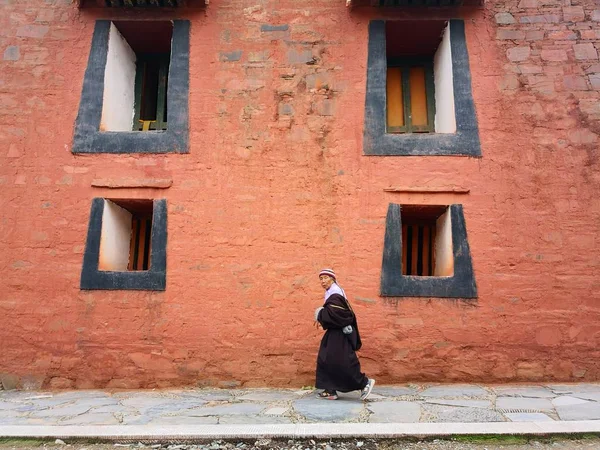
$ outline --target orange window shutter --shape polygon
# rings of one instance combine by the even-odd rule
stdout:
[[[401,68],[392,67],[388,67],[387,72],[387,123],[388,127],[401,127],[405,125],[404,116],[404,110],[402,86],[402,81]]]
[[[409,72],[410,88],[410,102],[412,121],[412,126],[428,126],[427,101],[425,75],[425,67],[411,67]]]
[[[408,235],[408,226],[403,224],[402,225],[402,275],[406,275],[407,273],[407,261],[408,241],[407,237]]]

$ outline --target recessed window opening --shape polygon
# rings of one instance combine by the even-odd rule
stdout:
[[[386,104],[386,117],[387,133],[414,133],[455,132],[455,123],[446,123],[455,119],[444,118],[440,116],[454,115],[454,102],[452,90],[451,58],[449,40],[449,30],[447,21],[387,21],[386,26],[386,57],[387,61]]]
[[[454,274],[452,247],[451,221],[448,207],[433,205],[402,205],[401,210],[402,236],[402,275],[417,276],[450,276]]]
[[[172,21],[120,21],[112,23],[110,28],[107,61],[105,70],[103,106],[100,131],[158,131],[167,129],[167,91],[173,29]]]
[[[151,262],[151,247],[153,200],[105,199],[103,215],[98,269],[104,271],[132,271],[149,270]]]

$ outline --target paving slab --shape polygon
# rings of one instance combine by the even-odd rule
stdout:
[[[504,415],[508,418],[513,422],[534,422],[553,421],[553,419],[545,414],[541,413],[505,413]]]
[[[557,406],[565,406],[581,404],[588,403],[588,400],[584,400],[579,398],[568,396],[559,396],[552,400],[552,404],[556,407]]]
[[[265,415],[270,415],[279,416],[284,414],[289,411],[289,408],[285,407],[274,407],[266,410],[264,412]]]
[[[261,390],[256,390],[241,396],[236,397],[237,400],[250,401],[267,402],[280,401],[293,400],[298,399],[298,395],[291,391],[283,391]]]
[[[382,396],[387,397],[397,397],[404,396],[413,395],[417,393],[417,388],[400,386],[399,387],[395,386],[382,386],[378,387],[377,384],[373,389],[372,393]]]
[[[582,399],[596,401],[596,402],[600,402],[600,392],[581,392],[577,393],[573,393],[572,396]]]
[[[86,413],[69,419],[61,420],[59,425],[117,425],[120,423],[117,419],[113,414],[105,413]]]
[[[554,410],[554,406],[549,399],[540,398],[502,397],[496,398],[496,409],[516,410],[525,410],[548,411]]]
[[[576,405],[562,406],[557,406],[556,410],[560,419],[564,421],[583,420],[600,420],[600,403],[592,402],[588,402],[590,403]]]
[[[34,411],[30,413],[30,417],[35,418],[58,417],[70,417],[86,413],[90,410],[90,407],[83,405],[70,405],[70,406]]]
[[[493,407],[491,400],[478,400],[442,399],[431,399],[429,398],[424,401],[430,404],[435,404],[452,406],[456,406],[478,408],[483,408],[492,409]]]
[[[493,388],[497,395],[500,396],[528,397],[535,398],[552,398],[558,395],[545,387],[541,386],[525,386],[513,387],[507,386],[509,387],[495,387]]]
[[[578,393],[600,392],[600,384],[594,383],[583,383],[571,384],[566,383],[562,384],[550,384],[545,386],[555,392],[567,394]]]
[[[423,404],[422,407],[428,415],[426,419],[427,422],[454,422],[467,423],[490,422],[502,422],[507,420],[503,415],[496,411],[479,408],[473,408],[457,407],[441,405]]]
[[[341,422],[356,419],[364,409],[364,405],[362,402],[349,400],[345,402],[341,399],[334,401],[308,397],[293,402],[293,407],[296,412],[309,420],[314,421]]]
[[[372,423],[415,423],[420,421],[421,413],[421,408],[420,404],[416,402],[398,401],[384,401],[367,404],[367,407],[372,413],[368,421]]]
[[[178,412],[177,416],[193,416],[197,417],[206,416],[239,415],[259,414],[265,407],[265,405],[246,403],[236,403],[232,404],[229,404],[213,406],[208,406],[192,409],[188,409]]]
[[[226,390],[201,390],[197,391],[180,392],[182,393],[178,394],[183,398],[187,398],[200,399],[208,401],[230,401],[233,399],[233,395],[230,391]]]
[[[472,385],[441,385],[428,388],[418,394],[423,397],[434,397],[438,398],[447,397],[475,397],[490,396],[489,392],[478,386]]]

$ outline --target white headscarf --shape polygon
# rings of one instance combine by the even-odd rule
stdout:
[[[347,298],[343,289],[335,282],[330,286],[330,288],[325,291],[324,297],[324,301],[326,301],[331,295],[336,294],[342,295],[345,298]]]

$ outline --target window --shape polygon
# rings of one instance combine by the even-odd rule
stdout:
[[[478,130],[471,90],[469,67],[463,20],[379,21],[369,23],[369,47],[363,145],[364,153],[368,155],[456,155],[481,156]]]
[[[167,130],[167,88],[173,27],[171,22],[155,21],[157,22],[112,22],[110,26],[107,60],[104,73],[104,85],[102,115],[100,126],[101,131],[134,131]]]
[[[77,117],[72,152],[77,153],[153,153],[188,152],[189,120],[188,116],[189,70],[189,21],[108,21],[102,20],[96,22],[92,44],[83,86],[79,112]]]
[[[401,210],[402,236],[402,275],[421,276],[450,276],[454,273],[451,261],[447,261],[447,256],[452,254],[451,225],[448,206],[412,205],[402,205]]]
[[[136,67],[135,94],[135,114],[133,123],[134,129],[140,131],[159,130],[163,130],[167,129],[167,104],[166,100],[167,92],[166,88],[168,80],[169,54],[145,54],[137,56]]]
[[[381,296],[408,297],[473,298],[478,297],[472,265],[463,212],[461,205],[405,205],[389,204],[387,216],[381,279]]]
[[[166,283],[166,241],[167,235],[166,222],[166,200],[113,199],[95,198],[92,205],[80,285],[81,289],[124,289],[147,290],[164,290]]]
[[[388,59],[386,95],[387,107],[387,133],[434,132],[434,117],[435,111],[433,73],[433,66],[429,60],[415,61],[411,64],[407,61],[400,60],[396,61]]]

